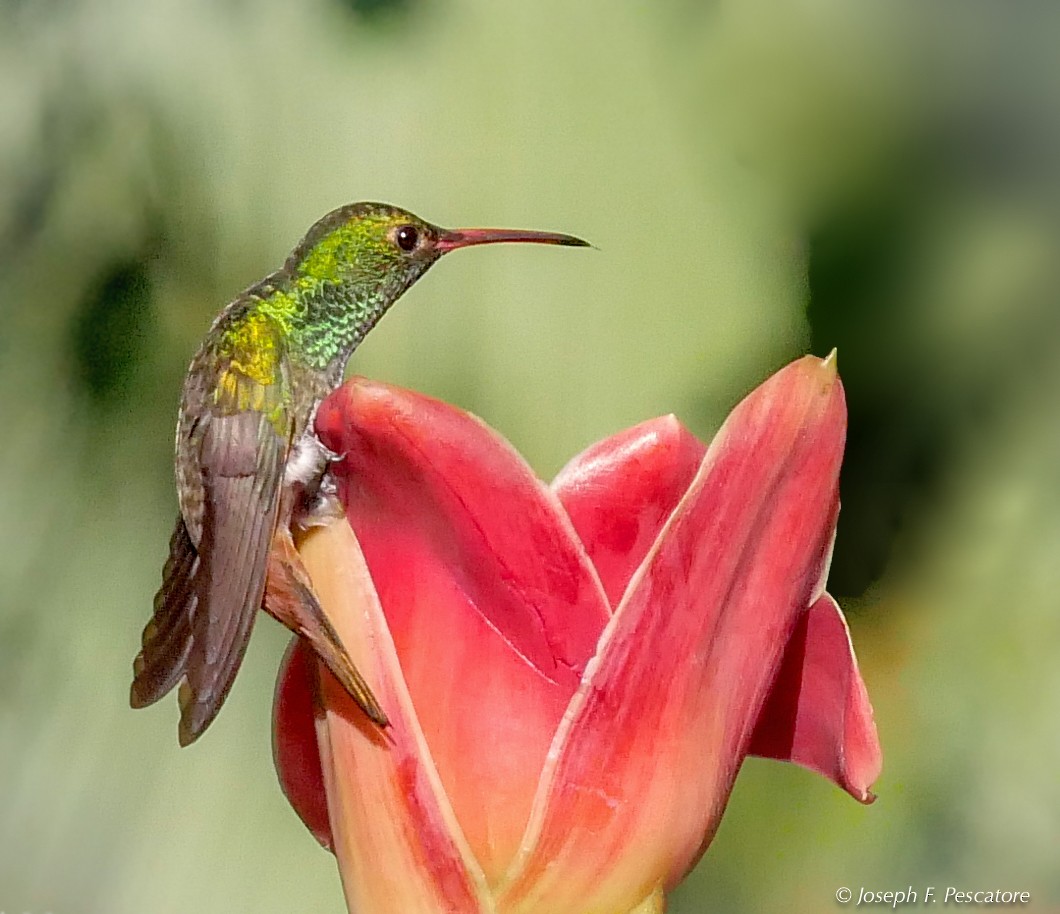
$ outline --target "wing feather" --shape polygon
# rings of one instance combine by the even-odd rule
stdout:
[[[217,326],[193,361],[185,386],[177,437],[177,474],[181,508],[151,619],[144,630],[141,650],[134,663],[131,703],[138,708],[158,700],[180,682],[181,719],[178,734],[182,746],[194,741],[216,717],[240,668],[255,617],[263,601],[269,548],[277,520],[284,469],[294,429],[289,372],[282,330],[272,319],[259,314],[227,328]]]
[[[204,490],[206,494],[199,551],[200,563],[193,580],[199,607],[192,617],[194,649],[187,661],[185,686],[180,692],[181,717],[179,736],[183,746],[197,738],[213,720],[228,694],[243,659],[257,612],[262,605],[269,548],[277,519],[279,487],[287,445],[261,413],[244,412],[211,420],[203,441]]]

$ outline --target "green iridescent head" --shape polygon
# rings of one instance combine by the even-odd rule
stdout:
[[[326,215],[313,226],[290,256],[285,268],[297,287],[307,290],[313,287],[327,286],[343,288],[355,297],[379,299],[391,304],[444,254],[458,248],[487,243],[521,242],[584,246],[588,243],[569,235],[521,230],[482,229],[447,230],[427,222],[409,212],[388,204],[361,202],[342,207]]]
[[[586,242],[568,235],[533,231],[482,229],[448,230],[435,226],[406,211],[386,204],[361,202],[345,206],[326,215],[313,226],[292,253],[279,275],[268,277],[263,294],[254,296],[257,308],[281,323],[302,360],[316,368],[341,373],[349,357],[365,336],[401,295],[446,252],[473,245],[502,242],[523,242],[586,246]]]

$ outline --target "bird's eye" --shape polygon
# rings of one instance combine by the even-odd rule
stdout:
[[[419,233],[415,227],[411,225],[404,225],[397,229],[395,237],[396,242],[399,248],[406,252],[412,252],[415,248],[419,240]]]

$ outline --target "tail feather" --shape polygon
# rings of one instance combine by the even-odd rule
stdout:
[[[295,548],[289,528],[284,527],[276,531],[270,556],[264,603],[264,609],[294,633],[304,638],[370,720],[380,727],[388,726],[388,718],[368,684],[355,666],[315,595],[307,572]]]
[[[158,701],[174,688],[185,673],[193,641],[192,628],[197,601],[192,584],[199,564],[199,558],[182,517],[178,517],[170,542],[170,554],[163,570],[163,582],[155,597],[153,615],[145,627],[142,636],[142,648],[134,662],[134,677],[130,693],[130,703],[135,708],[145,707]]]

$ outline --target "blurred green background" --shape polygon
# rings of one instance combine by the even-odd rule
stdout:
[[[599,252],[496,249],[455,256],[416,287],[356,354],[352,369],[455,401],[506,433],[546,478],[587,443],[649,416],[673,411],[704,438],[752,385],[792,357],[837,347],[852,418],[832,587],[848,610],[886,754],[877,804],[864,809],[831,785],[793,767],[749,761],[712,849],[672,901],[673,912],[831,911],[838,886],[1030,890],[1033,910],[1060,910],[1060,230],[1060,6],[1048,3],[694,0],[537,2],[391,0],[70,2],[0,1],[0,758],[0,910],[63,914],[343,911],[336,869],[291,813],[275,784],[268,734],[273,678],[287,636],[275,623],[260,623],[238,684],[218,723],[194,749],[177,751],[174,701],[138,714],[126,707],[130,665],[157,584],[173,515],[172,430],[180,379],[197,342],[220,305],[278,263],[317,216],[352,199],[387,199],[445,225],[507,225],[566,230],[592,239]]]

